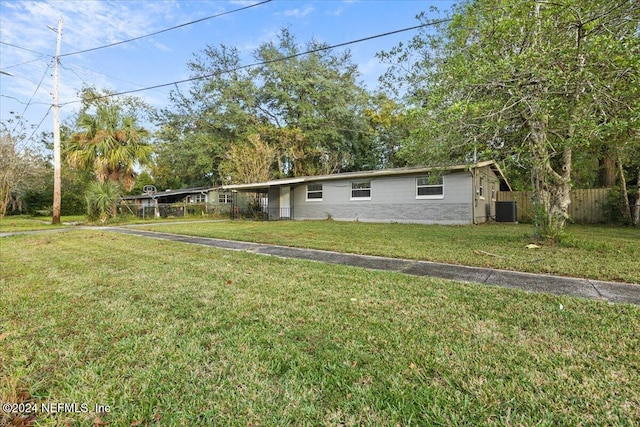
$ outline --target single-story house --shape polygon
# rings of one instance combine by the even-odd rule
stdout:
[[[349,221],[386,222],[434,224],[460,224],[483,223],[495,218],[495,203],[498,191],[511,191],[509,184],[495,161],[487,161],[473,164],[442,167],[427,167],[399,168],[280,179],[260,183],[224,185],[222,189],[238,192],[263,193],[267,195],[267,206],[263,208],[270,219],[293,219],[298,220],[329,219]]]
[[[190,210],[194,213],[197,206],[204,207],[206,211],[217,209],[218,211],[225,210],[230,210],[233,202],[233,193],[218,186],[214,187],[203,187],[187,188],[176,190],[169,190],[154,192],[150,192],[139,195],[131,195],[122,197],[125,205],[139,216],[143,217],[172,216],[182,216]]]

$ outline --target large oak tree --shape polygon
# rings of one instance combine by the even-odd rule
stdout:
[[[195,55],[189,66],[195,79],[187,92],[176,89],[172,93],[172,106],[164,110],[158,119],[162,130],[158,134],[159,153],[156,162],[155,178],[162,180],[162,176],[180,177],[173,185],[204,185],[226,181],[228,176],[236,182],[227,153],[254,153],[253,141],[261,141],[269,151],[276,150],[276,159],[267,171],[270,176],[302,175],[374,168],[380,164],[381,152],[369,126],[365,112],[369,100],[368,95],[358,81],[359,74],[348,51],[337,53],[315,40],[302,45],[284,28],[276,41],[261,44],[254,52],[254,66],[243,65],[238,49],[210,46]],[[231,149],[237,145],[243,149]]]
[[[640,124],[638,120],[640,45],[638,35],[639,7],[637,2],[626,0],[562,0],[557,2],[502,0],[477,0],[466,2],[454,8],[452,21],[433,29],[429,27],[407,45],[398,47],[380,56],[394,65],[386,76],[386,82],[398,88],[401,83],[413,102],[413,132],[402,153],[409,162],[474,160],[486,156],[497,157],[531,171],[531,182],[538,208],[537,229],[542,237],[557,238],[567,220],[574,158],[601,146],[628,147],[637,136]]]

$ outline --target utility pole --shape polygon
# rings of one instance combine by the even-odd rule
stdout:
[[[61,143],[60,134],[59,111],[59,97],[58,93],[59,83],[59,63],[62,28],[63,21],[61,17],[58,22],[57,33],[57,39],[54,72],[53,112],[54,156],[54,184],[53,201],[52,224],[60,224],[61,208]]]

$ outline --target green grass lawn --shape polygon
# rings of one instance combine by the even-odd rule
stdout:
[[[43,230],[62,227],[66,227],[70,224],[86,223],[86,218],[80,215],[72,216],[65,216],[61,217],[61,224],[55,225],[52,224],[52,218],[43,216],[39,217],[35,217],[26,215],[18,215],[14,216],[6,216],[0,220],[0,232],[11,232],[28,231]]]
[[[104,225],[98,222],[93,224],[88,221],[86,216],[81,215],[67,216],[61,217],[61,224],[57,225],[52,225],[52,217],[20,215],[14,216],[6,216],[0,220],[0,232],[36,231],[50,229],[57,227],[67,227],[75,225]],[[160,223],[183,222],[200,222],[204,221],[219,220],[215,217],[211,216],[196,216],[148,219],[141,219],[134,216],[122,216],[115,219],[110,219],[105,225],[112,225],[116,226],[136,224],[149,224]]]
[[[554,245],[543,245],[538,249],[528,249],[527,245],[532,243],[533,226],[525,224],[489,224],[478,226],[453,226],[398,224],[381,224],[328,221],[289,221],[273,222],[228,221],[215,223],[159,225],[147,229],[174,233],[320,249],[363,254],[424,260],[538,273],[548,273],[595,279],[640,283],[640,229],[598,226],[569,226],[563,243]]]
[[[76,230],[46,235],[23,235],[0,239],[0,401],[8,402],[88,404],[89,413],[36,414],[36,425],[70,425],[149,426],[346,425],[394,426],[423,425],[637,425],[640,415],[640,307],[539,294],[302,261],[235,252],[100,231]],[[108,405],[110,412],[93,413],[94,404]],[[7,414],[0,414],[0,425],[9,421]]]

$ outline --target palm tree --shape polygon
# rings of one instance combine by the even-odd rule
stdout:
[[[117,213],[117,203],[120,197],[119,191],[119,187],[116,183],[109,181],[101,182],[94,181],[90,185],[85,194],[88,216],[90,220],[99,219],[104,224],[109,217],[115,217]]]
[[[98,105],[94,116],[83,111],[77,120],[77,124],[81,131],[73,134],[67,143],[66,152],[66,159],[71,167],[81,169],[93,169],[98,182],[103,183],[109,181],[121,185],[128,192],[134,187],[135,175],[134,167],[138,164],[143,165],[150,161],[152,147],[146,142],[149,132],[136,124],[136,117],[129,115],[123,115],[121,107],[117,105]]]

